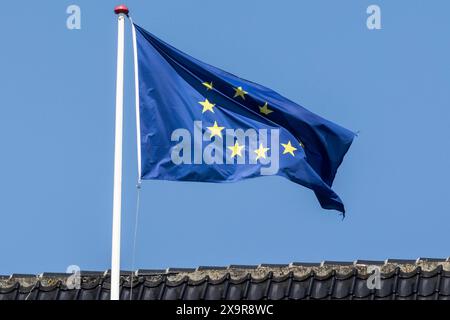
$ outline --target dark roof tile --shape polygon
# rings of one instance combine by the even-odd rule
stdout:
[[[136,275],[139,276],[145,276],[156,275],[165,274],[167,270],[165,269],[139,269],[136,271]]]
[[[121,299],[166,300],[174,299],[197,300],[214,300],[218,299],[235,300],[249,299],[254,300],[267,299],[271,300],[290,299],[353,299],[358,300],[367,299],[384,300],[388,299],[407,300],[445,300],[450,299],[450,263],[437,259],[399,260],[390,259],[385,265],[368,260],[352,262],[325,261],[321,264],[301,263],[293,263],[289,265],[265,264],[257,266],[233,265],[227,268],[220,267],[179,268],[164,270],[140,270],[136,272],[122,271]],[[45,273],[40,276],[18,274],[0,277],[0,300],[109,300],[110,284],[110,276],[108,272],[81,272],[81,289],[68,289],[65,280],[71,275],[63,273]],[[373,280],[377,273],[369,274],[367,268],[371,265],[379,265],[380,279],[378,288],[372,288]]]
[[[439,279],[436,279],[436,284],[435,290],[441,295],[448,296],[450,296],[450,272],[443,272],[441,275],[441,276],[439,280],[441,281],[437,281]]]
[[[102,271],[80,271],[80,275],[83,277],[99,277],[107,275],[111,275],[105,271],[101,272]],[[123,274],[122,271],[121,274]]]

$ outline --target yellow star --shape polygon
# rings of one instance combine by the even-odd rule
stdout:
[[[245,94],[247,94],[247,92],[243,90],[244,89],[240,86],[236,88],[234,88],[235,92],[234,98],[239,97],[241,97],[244,101],[245,99]]]
[[[222,137],[221,131],[225,128],[223,127],[219,127],[217,123],[217,121],[215,121],[214,124],[215,125],[211,127],[207,127],[210,131],[211,133],[210,138],[214,137],[212,136],[217,136]]]
[[[206,82],[201,83],[208,89],[206,90],[212,90],[213,88],[213,82],[208,82],[210,83]]]
[[[293,156],[295,156],[294,151],[295,151],[298,149],[296,148],[291,145],[291,141],[287,141],[289,142],[286,144],[281,144],[284,148],[283,154],[285,154],[289,153]]]
[[[260,112],[264,114],[265,115],[267,115],[273,112],[274,111],[268,108],[268,104],[266,101],[263,107],[259,106]]]
[[[213,104],[208,101],[208,99],[204,99],[206,100],[202,102],[198,102],[203,106],[203,110],[202,113],[205,113],[206,111],[210,111],[214,113],[213,106],[214,108],[215,104]]]
[[[261,159],[259,158],[264,158],[265,160],[266,156],[266,152],[271,149],[269,148],[264,148],[262,143],[260,143],[259,149],[258,149],[254,151],[257,155],[256,160]]]
[[[242,157],[242,152],[241,154],[243,147],[244,149],[244,145],[238,145],[240,144],[236,141],[234,146],[229,146],[228,149],[229,149],[233,152],[232,153],[230,157],[232,158],[236,156],[238,156]]]

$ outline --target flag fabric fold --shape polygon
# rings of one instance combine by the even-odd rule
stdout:
[[[279,175],[313,190],[323,208],[337,210],[345,214],[343,202],[331,188],[337,171],[354,138],[354,133],[311,112],[268,88],[246,80],[195,59],[164,42],[137,25],[136,31],[139,83],[139,110],[140,114],[142,179],[156,179],[181,181],[230,182],[267,175]]]

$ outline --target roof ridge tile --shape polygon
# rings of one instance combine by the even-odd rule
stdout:
[[[166,273],[191,273],[196,271],[196,268],[183,268],[178,267],[174,268],[168,268],[166,269]]]
[[[332,265],[339,266],[350,266],[354,265],[354,262],[346,261],[335,261],[323,260],[320,265],[323,266],[327,265],[328,266],[334,266]]]
[[[196,271],[200,271],[217,270],[227,270],[228,268],[229,267],[221,266],[200,266],[196,268]]]
[[[257,269],[258,267],[258,265],[235,265],[233,264],[228,266],[228,269]]]
[[[355,260],[354,263],[354,265],[384,265],[385,263],[385,261],[383,260]]]
[[[317,267],[321,266],[321,263],[307,262],[293,262],[288,266],[293,267]]]
[[[417,259],[413,260],[414,259],[386,259],[385,264],[415,264],[417,263]]]

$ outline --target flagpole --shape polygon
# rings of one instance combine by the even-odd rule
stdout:
[[[120,253],[121,231],[121,214],[122,180],[122,157],[123,123],[123,102],[124,46],[124,28],[125,18],[128,14],[129,10],[125,5],[116,6],[114,10],[118,17],[118,36],[117,59],[116,99],[115,139],[114,168],[114,181],[113,204],[112,246],[111,271],[111,283],[110,300],[120,300]]]
[[[140,125],[140,112],[139,108],[140,98],[139,79],[138,56],[137,50],[136,29],[132,19],[130,18],[132,28],[133,46],[134,66],[135,88],[135,105],[136,127],[136,137],[137,149],[138,183],[138,189],[141,185],[141,148]]]

